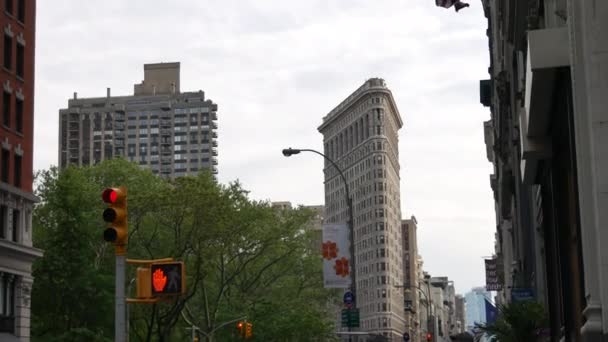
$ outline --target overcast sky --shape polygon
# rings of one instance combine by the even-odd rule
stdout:
[[[322,149],[322,135],[316,131],[324,116],[368,78],[382,77],[392,91],[404,122],[400,135],[399,152],[401,167],[401,206],[404,219],[414,214],[419,222],[418,243],[425,269],[435,276],[447,276],[455,281],[456,290],[461,293],[484,283],[483,256],[492,255],[495,226],[493,199],[489,183],[491,164],[487,161],[483,136],[483,122],[489,118],[489,111],[479,104],[478,80],[488,78],[488,45],[485,33],[487,25],[480,2],[476,1],[459,13],[436,7],[433,0],[316,0],[296,1],[274,0],[215,0],[199,1],[115,0],[93,1],[70,0],[38,1],[37,24],[35,126],[35,170],[57,165],[58,127],[58,109],[67,107],[67,100],[77,91],[79,97],[102,97],[110,86],[113,95],[132,95],[134,84],[143,80],[143,63],[181,61],[181,91],[204,90],[207,97],[219,105],[219,176],[221,183],[239,179],[253,198],[309,205],[323,204],[323,159],[313,154],[303,154],[284,159],[280,150],[285,147]]]

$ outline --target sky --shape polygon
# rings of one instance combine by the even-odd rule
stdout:
[[[457,292],[462,293],[484,284],[483,257],[493,253],[495,224],[494,205],[489,179],[493,166],[487,161],[482,122],[489,119],[489,110],[479,103],[479,80],[488,78],[489,55],[486,33],[487,24],[480,1],[472,1],[471,7],[459,11],[436,7],[433,0],[309,0],[305,1],[253,0],[162,1],[156,0],[107,0],[101,1],[56,0],[37,2],[34,169],[40,171],[58,163],[58,112],[77,91],[79,97],[104,97],[108,86],[113,95],[132,95],[134,84],[143,80],[143,63],[181,62],[181,91],[205,91],[206,97],[218,104],[219,181],[223,183],[239,180],[254,199],[309,205],[323,204],[323,159],[311,153],[284,158],[280,152],[285,147],[322,149],[322,136],[317,130],[324,116],[370,77],[382,77],[392,91],[404,123],[399,133],[399,159],[401,166],[401,206],[403,219],[414,215],[418,222],[418,249],[424,260],[424,269],[434,276],[447,276],[454,281]]]

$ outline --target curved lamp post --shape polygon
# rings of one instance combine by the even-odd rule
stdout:
[[[426,326],[427,333],[429,332],[429,328],[431,320],[431,309],[432,309],[430,297],[431,295],[430,290],[429,288],[428,297],[427,295],[422,288],[418,285],[412,286],[413,285],[408,286],[402,285],[392,285],[396,288],[405,288],[403,289],[415,288],[421,292],[424,296],[427,303],[426,305],[427,309],[427,328]],[[433,338],[435,338],[434,333],[433,334]]]
[[[351,273],[351,291],[354,295],[353,306],[355,308],[357,307],[356,302],[357,298],[356,293],[356,276],[355,257],[354,246],[355,242],[354,237],[354,226],[353,216],[352,199],[350,195],[348,183],[342,171],[335,162],[321,152],[311,149],[296,149],[288,148],[282,150],[283,155],[287,157],[304,152],[310,152],[315,153],[321,156],[331,164],[337,171],[340,175],[342,180],[344,183],[347,203],[349,215],[347,224],[350,235],[350,252],[352,272]]]

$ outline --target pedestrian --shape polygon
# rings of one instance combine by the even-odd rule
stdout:
[[[436,6],[445,8],[449,8],[453,6],[454,6],[456,12],[457,12],[463,8],[468,7],[469,7],[469,3],[465,3],[460,0],[436,0]]]

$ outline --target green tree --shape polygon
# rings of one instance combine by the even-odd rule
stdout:
[[[482,333],[484,333],[499,342],[527,342],[540,341],[539,333],[542,329],[547,327],[548,321],[544,308],[540,303],[532,301],[520,301],[514,302],[507,305],[498,306],[499,312],[499,316],[495,322],[487,324],[479,324],[475,327]]]
[[[128,257],[139,259],[152,259],[170,257],[184,261],[187,269],[187,294],[177,299],[152,305],[129,305],[131,340],[136,341],[166,341],[187,339],[190,333],[183,317],[187,317],[205,333],[223,341],[234,339],[234,325],[220,328],[221,323],[243,316],[254,323],[255,340],[281,340],[308,341],[332,339],[333,303],[338,297],[334,292],[323,289],[321,278],[321,259],[312,244],[313,233],[307,228],[312,214],[304,209],[278,211],[265,202],[252,201],[239,183],[221,185],[208,173],[167,181],[155,176],[150,172],[124,160],[117,159],[103,162],[96,166],[80,168],[72,167],[60,171],[54,168],[39,173],[37,193],[41,200],[34,211],[34,244],[45,250],[44,257],[34,263],[33,272],[36,279],[32,294],[33,340],[49,341],[111,340],[113,336],[114,252],[112,245],[102,241],[103,222],[101,216],[104,206],[99,196],[105,187],[123,185],[128,186],[129,237]],[[127,267],[127,282],[135,273],[135,267]]]

